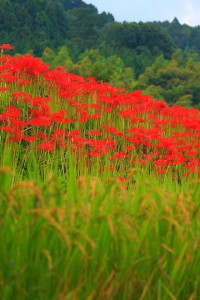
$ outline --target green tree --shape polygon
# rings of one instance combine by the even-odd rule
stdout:
[[[69,54],[69,52],[66,46],[61,46],[63,47],[60,47],[51,64],[53,68],[54,67],[61,66],[65,67],[67,71],[72,71],[73,67],[73,63]]]
[[[51,48],[47,47],[44,49],[44,51],[42,55],[42,60],[47,64],[51,66],[53,66],[53,62],[55,58],[56,54],[55,53]]]

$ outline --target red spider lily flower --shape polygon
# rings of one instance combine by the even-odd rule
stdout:
[[[48,142],[45,142],[41,143],[38,147],[38,149],[43,150],[49,151],[52,152],[54,151],[54,145],[52,143]]]
[[[31,98],[30,94],[26,93],[22,91],[12,91],[12,100],[15,101],[28,102],[32,99]]]
[[[193,157],[199,153],[196,151],[188,151],[187,154],[189,156],[193,156]]]
[[[30,143],[36,140],[37,138],[37,136],[24,136],[23,138],[25,141]]]
[[[189,175],[189,173],[182,173],[182,177],[188,177]]]
[[[125,182],[126,180],[124,177],[120,176],[118,176],[118,180],[122,182]]]
[[[27,75],[31,77],[38,75],[42,75],[46,73],[49,69],[49,65],[48,67],[43,61],[38,58],[36,58],[29,54],[27,54],[23,56],[18,58],[15,58],[15,72],[21,74]]]
[[[51,122],[49,118],[44,116],[45,117],[35,118],[34,118],[29,121],[28,120],[28,124],[34,126],[39,126],[37,127],[42,126],[48,126],[46,127],[50,126]]]
[[[17,108],[14,106],[8,106],[7,108],[6,106],[6,111],[2,114],[0,115],[0,119],[3,120],[10,120],[11,122],[11,119],[16,118],[18,118],[20,115],[21,111]]]
[[[113,135],[117,136],[121,137],[119,136],[124,136],[124,132],[120,131],[116,128],[112,126],[109,126],[105,125],[100,127],[102,128],[100,129],[105,129],[107,133],[113,134]]]
[[[169,123],[169,121],[165,120],[154,120],[153,123],[155,127],[162,125],[168,125]]]
[[[4,92],[9,90],[9,88],[7,87],[0,87],[0,92]]]
[[[56,144],[62,147],[66,147],[65,143],[66,141],[66,134],[65,130],[61,129],[58,129],[54,130],[54,131],[52,135],[52,139],[54,142]]]
[[[112,161],[120,159],[124,159],[128,157],[126,156],[128,156],[126,152],[122,151],[121,151],[117,153],[110,158],[111,162]]]
[[[87,132],[89,135],[100,136],[101,134],[99,130],[89,130],[91,131],[87,131]]]
[[[105,107],[104,110],[104,112],[109,113],[111,113],[113,109],[112,107]]]
[[[146,165],[148,161],[144,159],[140,159],[139,163],[141,166]]]
[[[154,163],[156,167],[166,166],[168,164],[166,159],[158,158],[160,159],[157,159]]]
[[[73,130],[75,131],[71,131],[66,134],[70,137],[76,137],[81,135],[81,131],[79,130]]]
[[[14,133],[15,132],[15,128],[14,128],[11,126],[4,126],[0,128],[3,132],[4,131],[11,133]]]
[[[63,136],[62,137],[66,135],[66,131],[63,129],[56,129],[55,131],[54,129],[53,136],[59,137]]]
[[[124,134],[124,133],[120,131],[115,127],[111,126],[104,125],[99,128],[104,129],[105,129],[106,132],[117,136],[123,136]]]
[[[56,113],[50,113],[51,118],[51,122],[62,123],[67,123],[69,124],[73,122],[70,118],[65,118],[64,115],[65,113],[61,111],[60,111]]]
[[[8,117],[15,117],[16,118],[20,116],[21,112],[17,107],[13,106],[9,106],[6,108],[6,112],[8,115]]]
[[[87,138],[81,137],[73,137],[70,139],[70,143],[71,142],[75,145],[77,149],[83,146],[88,145],[89,142]]]
[[[98,157],[103,153],[98,149],[94,149],[96,150],[90,151],[90,155],[89,153],[90,157]]]
[[[40,132],[37,136],[37,138],[39,138],[43,140],[44,142],[47,138],[47,137],[45,133],[44,132]]]
[[[21,134],[19,132],[18,134],[11,137],[9,141],[13,141],[17,143],[19,143],[23,138]]]
[[[22,128],[26,126],[27,124],[27,122],[22,120],[13,118],[12,117],[8,119],[10,124],[14,127],[12,128],[20,129],[22,126]]]
[[[129,145],[125,147],[127,151],[128,149],[128,151],[131,150],[135,150],[137,148],[133,145]]]
[[[34,106],[39,106],[42,110],[46,110],[49,111],[50,109],[48,105],[45,100],[46,99],[39,96],[35,96],[37,97],[31,98],[31,105]]]
[[[26,86],[30,84],[30,81],[28,80],[23,79],[19,79],[17,82],[18,85],[21,86]]]
[[[18,80],[18,77],[12,74],[8,73],[4,73],[0,75],[0,79],[1,79],[5,82],[9,83],[10,84],[14,83],[13,82]]]
[[[11,50],[15,48],[16,47],[9,45],[11,44],[2,44],[1,46],[0,44],[0,49],[5,50]]]
[[[195,159],[190,161],[183,167],[186,169],[190,172],[192,172],[192,173],[197,171],[200,167],[200,163],[198,159]]]
[[[163,168],[159,169],[155,172],[158,174],[166,174],[167,172],[167,170]]]
[[[109,149],[115,149],[116,147],[116,142],[114,140],[108,139],[101,139],[97,141],[95,140],[90,140],[89,143],[90,146],[98,149],[103,149],[107,151],[109,151]]]
[[[121,131],[117,131],[112,134],[119,137],[125,136],[124,135],[125,133]]]
[[[96,110],[100,110],[101,108],[101,106],[100,105],[96,103],[92,103],[91,105],[90,103],[91,108],[95,109]]]
[[[92,76],[90,76],[85,79],[90,83],[95,84],[93,83],[97,83],[95,78]]]

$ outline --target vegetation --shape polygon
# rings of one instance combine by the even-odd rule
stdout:
[[[155,101],[151,96],[142,94],[141,91],[125,92],[106,83],[98,83],[92,76],[85,79],[79,75],[66,72],[63,66],[52,70],[39,59],[27,54],[22,57],[3,55],[0,60],[0,152],[0,221],[1,225],[0,240],[0,299],[5,300],[15,299],[20,300],[37,299],[41,300],[102,299],[117,300],[138,299],[142,300],[163,299],[198,300],[200,293],[200,279],[199,272],[200,262],[199,241],[200,219],[199,203],[200,193],[199,187],[200,173],[200,114],[198,109],[175,106],[169,107],[164,101]],[[0,45],[2,52],[13,49],[9,44]]]
[[[108,82],[117,87],[121,86],[128,91],[141,89],[146,93],[151,94],[157,99],[163,99],[171,105],[176,103],[187,107],[194,106],[200,108],[200,93],[199,89],[200,83],[199,75],[200,51],[200,27],[191,27],[185,24],[181,25],[176,17],[172,22],[153,22],[139,23],[133,22],[129,23],[125,22],[121,23],[115,22],[114,17],[109,13],[99,13],[95,6],[86,4],[81,0],[31,0],[21,1],[1,0],[0,5],[0,39],[5,43],[15,44],[16,48],[13,53],[30,53],[42,58],[52,69],[60,65],[64,66],[66,70],[85,77],[93,76],[99,81]]]
[[[194,55],[184,59],[179,49],[173,55],[171,61],[165,60],[163,56],[159,56],[151,66],[147,68],[144,73],[140,75],[139,81],[144,90],[148,93],[152,94],[156,98],[163,99],[167,99],[167,102],[172,105],[175,104],[190,107],[195,106],[200,108],[199,97],[200,93],[199,84],[199,80],[200,76],[199,69],[200,65],[199,56]]]

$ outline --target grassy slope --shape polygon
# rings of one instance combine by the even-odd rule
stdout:
[[[68,75],[59,70],[47,74],[54,77],[47,81],[45,65],[34,59],[27,57],[15,61],[14,66],[10,59],[2,59],[0,104],[1,138],[0,198],[0,300],[37,299],[41,300],[102,299],[138,299],[143,300],[164,299],[198,300],[200,293],[200,284],[199,269],[200,263],[199,240],[199,202],[200,194],[198,174],[198,148],[191,149],[190,145],[196,146],[199,142],[198,127],[199,117],[196,110],[191,112],[193,119],[192,126],[190,113],[186,110],[181,111],[182,115],[173,119],[175,113],[161,104],[159,110],[150,97],[132,94],[118,97],[112,87],[98,84],[92,80],[87,84],[79,77]],[[127,107],[120,104],[122,97],[135,101],[131,116],[140,132],[144,141],[134,148],[127,138],[133,125],[129,119],[119,117]],[[189,147],[189,151],[183,150],[188,161],[180,160],[173,154],[173,161],[166,144],[169,138],[181,158],[181,146]],[[111,122],[116,131],[112,134],[101,130],[101,136],[91,134],[91,130],[97,130]],[[157,135],[151,143],[147,143],[148,129],[153,128],[152,123],[157,132],[162,129],[162,136]],[[116,141],[117,148],[103,148],[102,143],[107,139]],[[15,101],[16,91],[28,94],[30,98],[25,101],[23,97]],[[185,138],[185,146],[173,133],[189,133]],[[81,137],[87,139],[87,145],[82,146],[76,134],[77,130],[81,132]],[[161,148],[157,147],[154,157],[148,158],[155,151],[156,139],[164,143]],[[89,118],[84,122],[86,112],[91,115],[100,114],[98,118]],[[167,121],[167,126],[156,127],[156,121]],[[64,130],[64,136],[53,135],[56,130]],[[52,114],[67,110],[67,116]],[[20,110],[20,117],[15,109],[6,109],[9,105]],[[160,166],[168,159],[172,164]],[[39,126],[33,122],[48,122]],[[19,82],[19,80],[28,80],[28,84]],[[13,73],[18,78],[11,80]],[[46,116],[45,120],[40,118],[41,114]],[[168,114],[161,113],[163,108]],[[35,138],[31,143],[29,137]],[[48,101],[47,93],[52,100]],[[136,131],[131,138],[137,135]]]

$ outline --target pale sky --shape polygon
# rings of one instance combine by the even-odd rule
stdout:
[[[88,4],[93,4],[98,9],[99,13],[104,12],[110,12],[114,17],[116,21],[121,22],[125,21],[130,22],[136,22],[143,21],[141,22],[152,21],[172,21],[176,16],[181,24],[185,23],[191,26],[195,26],[200,25],[200,0],[82,0]]]

